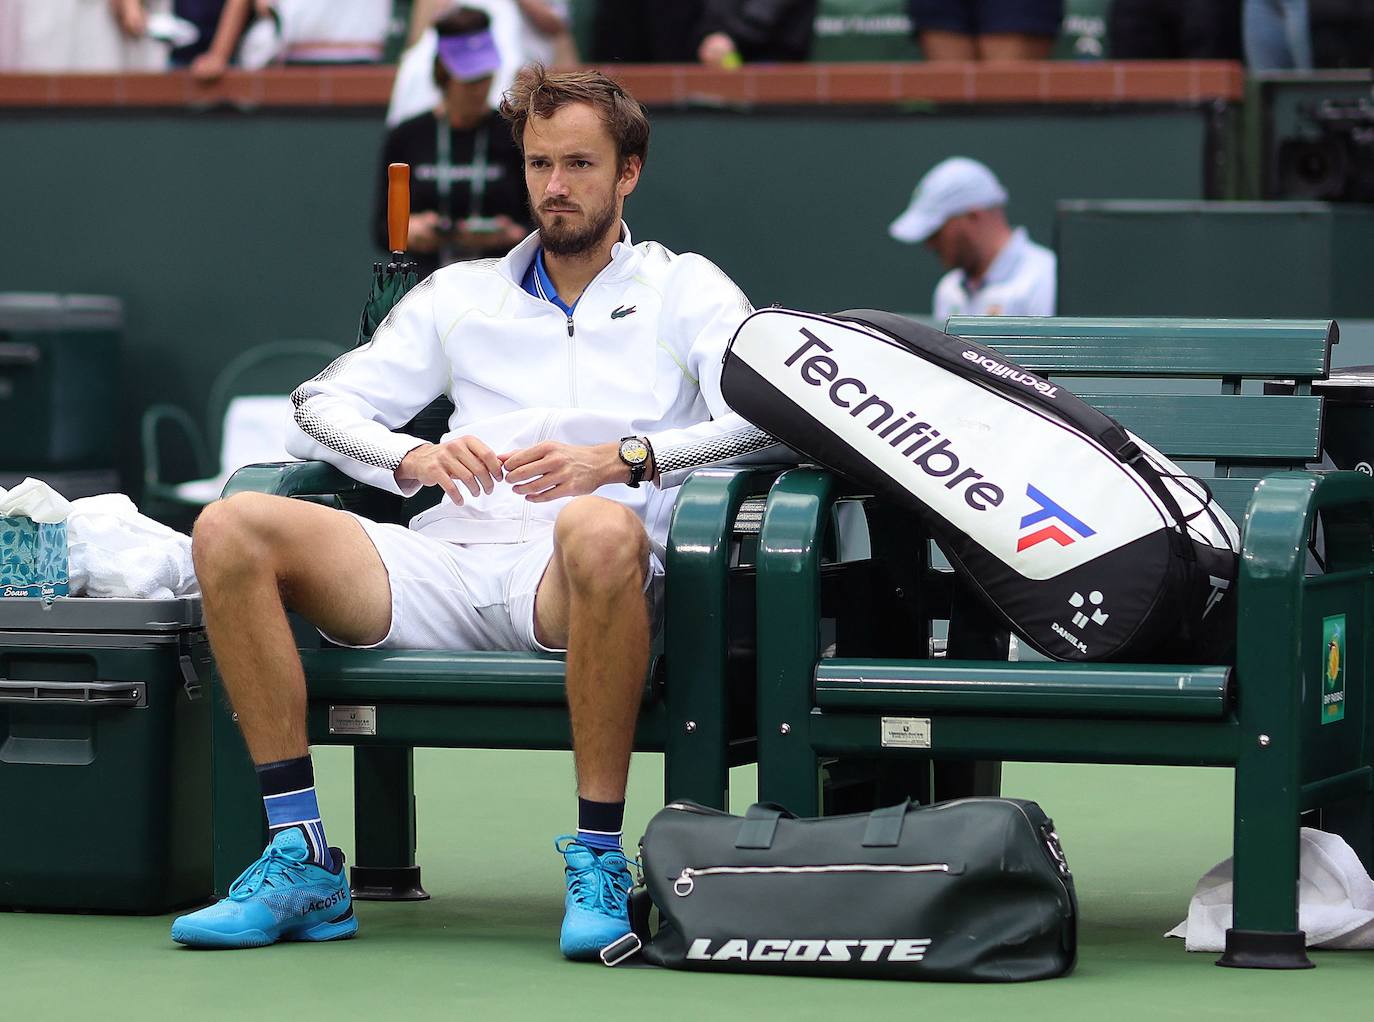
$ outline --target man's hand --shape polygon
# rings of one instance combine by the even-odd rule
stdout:
[[[619,459],[619,442],[614,442],[593,446],[576,446],[554,441],[544,441],[526,449],[501,455],[500,460],[504,466],[506,481],[512,483],[513,492],[526,496],[531,502],[546,502],[562,498],[589,494],[601,486],[612,482],[629,482],[629,468]]]
[[[393,475],[402,487],[409,482],[440,486],[456,505],[462,505],[465,501],[455,481],[461,481],[475,497],[481,492],[491,493],[503,474],[501,462],[484,442],[472,436],[463,436],[438,445],[428,444],[415,448],[406,455]]]

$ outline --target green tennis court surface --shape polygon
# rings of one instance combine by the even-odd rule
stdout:
[[[567,963],[556,950],[563,889],[552,838],[574,828],[571,760],[565,753],[422,750],[416,756],[420,860],[432,901],[415,904],[358,903],[361,931],[354,941],[227,952],[196,952],[179,948],[167,937],[171,917],[121,917],[0,913],[0,1018],[18,1020],[310,1018],[353,1019],[700,1019],[704,1018],[869,1019],[1300,1019],[1323,1022],[1374,1017],[1374,953],[1315,952],[1316,969],[1297,974],[1218,969],[1211,954],[1190,954],[1160,934],[1183,918],[1195,880],[1230,850],[1230,771],[1140,767],[1007,765],[1004,792],[1035,799],[1054,817],[1077,880],[1081,912],[1079,965],[1070,977],[1038,983],[982,986],[709,975]],[[351,772],[348,750],[324,748],[314,754],[330,841],[351,850]],[[661,801],[661,759],[644,755],[632,769],[626,832],[634,842]],[[752,773],[737,770],[736,788],[752,792]]]

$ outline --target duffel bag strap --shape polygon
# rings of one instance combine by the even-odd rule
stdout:
[[[895,847],[900,844],[901,832],[911,801],[908,799],[899,804],[874,810],[869,815],[862,842],[862,847]]]
[[[604,965],[611,967],[621,964],[639,953],[651,937],[649,930],[652,901],[646,888],[640,887],[632,891],[629,898],[629,917],[631,931],[605,947],[599,952],[599,956]]]
[[[783,807],[774,803],[759,803],[750,806],[740,827],[735,844],[736,849],[746,849],[765,850],[771,848],[778,822],[782,818],[795,819],[795,815]]]

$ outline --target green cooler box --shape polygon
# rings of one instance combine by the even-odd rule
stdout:
[[[119,411],[120,341],[124,322],[121,300],[112,296],[0,292],[0,438],[0,470],[36,474],[57,470],[108,469],[114,465],[116,429],[112,428]]]
[[[208,899],[212,891],[211,742],[210,656],[198,598],[155,600],[63,598],[54,601],[15,599],[0,602],[0,876],[0,908],[156,913]]]

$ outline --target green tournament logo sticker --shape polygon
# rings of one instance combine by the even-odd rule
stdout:
[[[1346,657],[1346,617],[1342,614],[1323,618],[1321,724],[1343,720],[1345,713],[1346,686],[1345,681]]]

